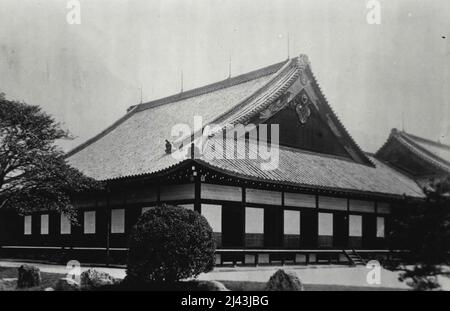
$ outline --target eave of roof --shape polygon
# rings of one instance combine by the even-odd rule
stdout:
[[[251,180],[256,182],[276,184],[281,185],[295,187],[304,189],[312,192],[316,192],[319,190],[332,193],[345,194],[350,194],[366,196],[380,197],[394,199],[403,199],[407,197],[410,197],[418,199],[422,199],[425,197],[424,195],[410,196],[403,194],[391,194],[383,192],[360,190],[353,189],[349,188],[331,187],[319,185],[314,185],[303,183],[298,183],[287,181],[281,181],[272,179],[256,177],[255,176],[241,173],[237,173],[234,171],[215,166],[208,162],[201,159],[195,159],[194,161],[207,167],[213,170],[224,173],[231,176],[235,176],[244,179]]]
[[[268,177],[260,176],[236,171],[219,166],[204,159],[200,158],[198,159],[186,159],[171,166],[152,173],[146,173],[130,176],[126,176],[104,180],[104,182],[111,183],[115,183],[129,180],[133,180],[142,178],[149,179],[157,179],[190,165],[195,163],[207,169],[235,178],[257,183],[270,184],[275,186],[290,187],[313,193],[319,193],[317,192],[339,195],[352,195],[360,197],[373,197],[397,200],[402,200],[408,197],[418,199],[423,199],[425,195],[418,193],[416,195],[398,194],[375,191],[370,191],[351,188],[326,186],[322,185],[314,185],[306,183],[294,182],[287,180],[279,180]],[[397,173],[401,175],[398,171]]]
[[[127,113],[116,121],[111,125],[102,131],[98,134],[82,143],[76,147],[66,153],[65,156],[66,159],[78,152],[82,150],[86,147],[92,144],[106,135],[116,128],[121,124],[130,118],[136,111],[137,106],[135,106],[135,107],[127,111]]]
[[[233,159],[221,158],[215,158],[213,144],[216,148],[224,141],[217,138],[211,138],[199,158],[189,159],[182,161],[161,170],[133,176],[125,176],[108,180],[113,182],[123,180],[131,180],[135,178],[147,178],[151,179],[160,177],[182,168],[183,164],[190,161],[200,164],[207,168],[231,177],[247,181],[283,187],[288,186],[304,191],[313,192],[326,192],[331,195],[335,194],[391,198],[400,199],[407,197],[423,199],[424,195],[422,190],[413,178],[382,162],[373,157],[374,167],[364,165],[345,158],[282,146],[278,146],[279,150],[279,164],[272,170],[266,170],[261,167],[261,163],[267,163],[267,159],[257,156],[258,151],[250,146],[255,144],[250,142],[244,145],[237,144],[235,149],[236,155]]]
[[[214,149],[223,150],[217,145],[224,144],[223,140],[212,138],[203,152],[203,156],[199,159],[218,169],[222,169],[233,174],[263,181],[279,182],[281,184],[288,184],[305,187],[305,185],[310,187],[348,192],[381,194],[398,197],[404,195],[412,197],[424,197],[422,190],[413,179],[379,160],[371,158],[375,166],[369,166],[340,157],[282,146],[271,146],[270,148],[277,148],[277,157],[276,164],[268,169],[263,168],[261,164],[270,162],[273,160],[262,158],[256,148],[257,144],[249,141],[245,144],[235,144],[235,150],[236,156],[231,159],[224,158],[216,159]]]
[[[313,85],[316,89],[316,91],[321,99],[322,102],[325,103],[326,107],[331,111],[330,116],[333,120],[343,132],[345,137],[349,140],[350,144],[356,148],[356,151],[363,161],[372,166],[375,164],[367,157],[365,152],[362,149],[356,142],[347,130],[329,103],[316,78],[313,72],[308,65],[308,71],[312,77],[314,82]]]

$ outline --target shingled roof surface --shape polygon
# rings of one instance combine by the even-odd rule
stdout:
[[[212,139],[208,141],[209,147],[206,147],[200,162],[232,174],[261,181],[272,181],[286,184],[333,190],[343,190],[351,192],[362,192],[380,195],[424,197],[423,192],[414,180],[378,160],[372,156],[368,155],[375,167],[365,165],[343,158],[306,151],[282,146],[278,147],[279,155],[279,163],[270,170],[263,170],[260,164],[270,162],[261,158],[255,148],[251,148],[251,143],[246,145],[242,144],[235,144],[236,154],[234,159],[216,159],[212,150],[218,150],[217,146],[221,145],[222,138],[218,139]],[[216,145],[212,149],[211,145]]]
[[[68,153],[66,158],[70,164],[89,176],[98,180],[108,180],[155,173],[177,165],[182,162],[165,153],[165,139],[171,140],[171,131],[174,124],[183,123],[192,126],[194,116],[203,116],[203,126],[211,122],[220,124],[239,122],[242,118],[258,111],[280,96],[299,76],[299,63],[296,58],[270,66],[242,75],[203,87],[132,107],[124,116],[102,132]],[[205,155],[196,160],[215,169],[252,179],[321,188],[398,196],[406,195],[417,197],[423,197],[422,191],[413,180],[380,162],[374,158],[363,153],[346,132],[345,128],[338,122],[344,133],[354,145],[355,150],[368,159],[374,165],[366,165],[347,159],[295,149],[280,147],[280,166],[267,172],[261,169],[262,160],[257,157],[253,160],[225,159],[212,159]],[[216,138],[210,138],[206,143],[211,143]]]
[[[180,123],[187,124],[192,127],[194,116],[202,116],[205,125],[242,102],[246,98],[257,93],[263,93],[265,85],[271,84],[272,80],[287,62],[283,62],[217,83],[166,98],[143,104],[134,107],[123,117],[103,132],[71,151],[67,155],[68,163],[82,171],[86,175],[99,180],[103,180],[135,175],[150,173],[163,169],[178,162],[171,157],[165,157],[165,139],[171,140],[171,130],[173,125]]]

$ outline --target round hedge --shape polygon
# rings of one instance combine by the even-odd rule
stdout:
[[[201,273],[211,271],[214,265],[215,244],[212,230],[206,219],[197,212],[180,207],[163,205],[149,209],[138,220],[130,236],[127,273],[127,278],[135,281],[146,282],[173,282],[178,280],[196,276]]]

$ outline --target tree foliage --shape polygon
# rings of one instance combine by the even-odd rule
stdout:
[[[77,193],[100,185],[93,180],[86,177],[80,172],[66,163],[63,152],[55,144],[55,140],[71,138],[51,116],[42,111],[40,107],[6,99],[2,92],[0,98],[0,208],[13,208],[23,213],[41,209],[57,210],[72,215],[73,211],[70,201],[70,196]]]
[[[152,208],[142,215],[135,226],[129,240],[129,246],[127,274],[127,279],[140,283],[163,282],[173,282],[183,279],[196,276],[201,273],[212,270],[214,263],[215,244],[212,230],[206,219],[197,212],[180,207],[164,205]]]
[[[392,226],[391,239],[391,248],[406,250],[401,256],[400,261],[390,268],[403,271],[400,277],[400,281],[404,281],[416,290],[428,290],[437,289],[440,287],[437,276],[450,276],[448,265],[450,260],[450,177],[433,182],[424,189],[427,197],[424,202],[416,203],[414,207],[410,208],[406,211],[400,211],[400,214],[395,215]]]

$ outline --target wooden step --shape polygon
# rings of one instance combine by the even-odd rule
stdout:
[[[352,264],[356,266],[357,265],[365,265],[365,260],[357,253],[354,250],[350,251],[345,251],[344,249],[344,253],[348,258]]]

